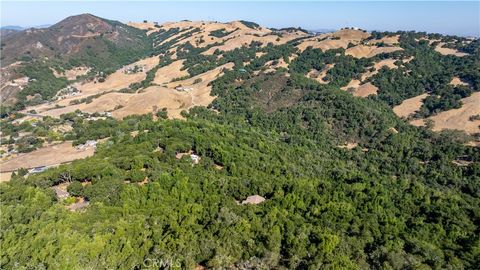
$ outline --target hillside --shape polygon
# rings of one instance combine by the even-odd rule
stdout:
[[[19,30],[20,29],[10,28],[2,28],[4,27],[0,28],[0,37],[4,38],[10,35],[18,32],[22,30],[21,29]]]
[[[228,22],[198,21],[120,23],[85,14],[68,18],[48,28],[11,34],[2,45],[1,94],[1,130],[0,194],[1,228],[0,268],[15,267],[57,269],[142,269],[149,266],[188,269],[474,269],[479,265],[480,219],[480,144],[480,40],[415,32],[376,32],[347,28],[315,35],[298,28],[271,29],[243,20]]]
[[[130,27],[119,22],[106,20],[89,14],[83,14],[69,17],[47,28],[37,29],[33,28],[18,32],[2,37],[1,56],[3,81],[12,81],[19,78],[27,78],[36,82],[12,88],[7,91],[0,90],[2,102],[9,104],[25,102],[26,96],[38,94],[44,99],[48,99],[68,83],[60,78],[54,78],[53,73],[64,73],[79,67],[87,67],[91,69],[90,75],[111,73],[122,66],[142,57],[151,49],[151,41],[146,38],[143,32],[135,28]],[[4,82],[0,85],[2,89],[7,86]]]
[[[107,49],[109,41],[119,47],[125,47],[134,48],[143,42],[139,32],[134,29],[122,24],[118,22],[110,21],[88,14],[83,14],[69,17],[47,28],[43,28],[39,29],[33,28],[10,35],[2,39],[2,65],[6,66],[16,61],[20,61],[31,58],[35,59],[54,58],[68,59],[74,56],[80,56],[87,53],[87,49],[94,49],[94,52],[97,57],[102,57],[101,51]]]

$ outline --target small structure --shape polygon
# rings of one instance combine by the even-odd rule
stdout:
[[[81,149],[85,150],[89,148],[90,147],[94,147],[92,148],[96,149],[97,141],[93,140],[88,140],[83,144],[79,145],[76,147],[78,151],[79,150],[83,150]]]
[[[96,148],[97,142],[98,141],[92,140],[87,140],[85,144],[83,144],[87,147],[91,147],[89,146]]]
[[[126,74],[132,74],[136,73],[143,72],[146,70],[146,65],[138,66],[139,65],[136,65],[132,66],[128,66],[123,69],[123,72]]]
[[[40,173],[46,170],[48,168],[45,166],[38,166],[40,167],[36,167],[29,170],[29,173]]]
[[[390,132],[394,134],[398,134],[399,132],[393,127],[391,127],[387,130]]]
[[[190,156],[193,164],[198,164],[200,160],[200,157],[199,156],[195,154],[191,154]]]
[[[58,100],[64,99],[68,97],[72,97],[78,95],[80,92],[77,88],[72,85],[70,85],[60,90],[55,96],[57,99]]]
[[[192,88],[185,87],[181,86],[177,86],[176,88],[175,86],[175,90],[183,92],[187,92],[192,90]]]
[[[256,205],[261,203],[266,200],[265,199],[264,197],[257,195],[252,195],[254,196],[249,196],[245,199],[247,200],[242,201],[242,205],[248,204],[252,204]]]
[[[63,183],[52,187],[53,190],[55,191],[57,199],[59,200],[63,200],[69,197],[71,195],[67,192],[67,188],[69,184],[70,183]]]
[[[185,156],[190,156],[190,158],[192,162],[192,166],[198,164],[200,162],[201,158],[201,157],[197,155],[191,150],[190,151],[182,153],[181,152],[177,152],[175,156],[177,160],[178,159],[181,159]]]
[[[89,121],[105,120],[107,118],[103,116],[98,117],[94,117],[90,116],[91,117],[87,117],[86,120]]]

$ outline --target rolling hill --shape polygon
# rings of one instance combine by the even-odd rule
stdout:
[[[135,31],[135,29],[114,21],[110,21],[88,14],[83,14],[69,17],[47,28],[38,29],[34,28],[27,29],[5,37],[2,41],[2,65],[6,66],[17,61],[21,61],[26,58],[39,59],[52,58],[69,59],[76,56],[79,57],[89,53],[88,50],[93,49],[92,53],[99,57],[103,57],[102,53],[106,52],[110,43],[120,47],[127,47],[134,50],[138,45],[143,45],[143,38],[140,31]],[[104,56],[107,60],[109,55]]]
[[[1,177],[9,176],[0,186],[1,233],[0,268],[18,267],[56,269],[141,269],[145,268],[212,269],[474,269],[479,265],[480,183],[480,105],[480,40],[418,32],[370,32],[350,27],[327,33],[312,33],[299,28],[270,29],[248,21],[117,22],[85,14],[68,18],[48,28],[17,32],[2,39],[1,99],[3,104],[1,114]]]

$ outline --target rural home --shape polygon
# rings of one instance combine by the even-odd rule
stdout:
[[[249,204],[254,204],[254,205],[262,203],[266,199],[263,197],[258,195],[254,195],[252,196],[248,196],[243,202],[242,200],[242,205]]]
[[[67,192],[66,188],[67,189],[68,184],[64,183],[52,187],[53,190],[55,191],[57,199],[62,200],[67,198],[71,195]]]

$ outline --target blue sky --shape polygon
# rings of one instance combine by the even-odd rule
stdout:
[[[51,2],[39,1],[1,1],[1,25],[35,26],[55,23],[68,16],[84,13],[91,13],[98,16],[125,22],[147,20],[163,22],[168,21],[176,21],[184,19],[195,20],[206,20],[229,21],[242,19],[256,22],[266,27],[279,27],[300,26],[307,29],[336,29],[347,26],[353,26],[371,30],[412,30],[471,36],[480,36],[480,0],[463,2],[455,1],[349,1],[311,1],[307,2],[289,1],[266,1],[262,2],[252,1],[217,1],[213,2],[195,1],[159,2],[149,1],[145,2],[139,1],[81,1],[55,1]]]

